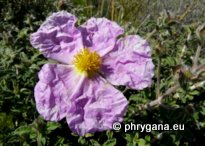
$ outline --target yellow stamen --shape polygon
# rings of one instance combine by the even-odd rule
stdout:
[[[84,48],[83,50],[78,53],[78,54],[74,56],[74,59],[73,63],[77,71],[80,73],[86,74],[88,77],[92,77],[93,76],[100,70],[101,60],[100,56],[94,51],[95,52],[92,52],[88,49],[90,48]]]

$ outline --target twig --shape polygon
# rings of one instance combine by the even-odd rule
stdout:
[[[193,0],[192,2],[188,7],[183,14],[179,16],[179,20],[182,21],[188,14],[192,12],[192,10],[195,5],[196,0]]]
[[[184,45],[181,52],[180,57],[180,61],[183,56],[187,48],[187,47],[188,46]]]
[[[169,88],[163,95],[159,96],[157,96],[157,99],[150,102],[140,107],[140,109],[149,109],[158,105],[160,105],[163,98],[175,92],[176,92],[177,89],[180,88],[180,84],[178,82],[177,85],[174,86]],[[204,66],[202,65],[203,66],[198,66],[198,60],[200,55],[201,47],[200,45],[199,45],[196,52],[195,56],[193,60],[192,71],[197,72],[199,70],[203,69]],[[201,82],[197,84],[196,84],[189,88],[192,90],[200,86],[203,86],[204,84],[204,82],[205,81]],[[160,86],[158,85],[157,85],[157,88]],[[157,89],[157,92],[159,92],[158,89]],[[159,82],[156,83],[159,84]]]
[[[122,92],[123,94],[130,89],[126,87]]]
[[[152,37],[152,36],[157,30],[158,29],[153,29],[153,31],[147,34],[149,35],[146,36],[146,40],[147,40],[151,39],[149,38]]]
[[[195,72],[197,67],[198,67],[198,62],[201,50],[201,46],[199,45],[198,45],[195,56],[194,55],[193,62],[192,71]]]
[[[148,109],[161,104],[162,99],[167,96],[175,92],[176,92],[176,90],[180,87],[179,82],[178,84],[174,86],[169,88],[162,96],[160,96],[155,100],[151,101],[151,102],[144,105],[139,109]]]
[[[137,33],[142,25],[143,26],[147,19],[150,18],[150,14],[148,14],[140,24],[137,28],[136,31]]]
[[[201,81],[201,82],[196,83],[190,87],[190,90],[194,90],[201,87],[205,86],[205,81]]]
[[[196,70],[200,72],[198,73],[205,72],[205,64],[201,65],[200,65],[196,67]]]

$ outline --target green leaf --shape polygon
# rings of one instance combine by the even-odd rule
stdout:
[[[14,127],[12,119],[13,119],[12,115],[8,115],[5,113],[0,113],[0,130],[3,130],[3,128],[13,128]]]
[[[47,122],[46,127],[46,128],[48,131],[52,131],[60,127],[61,127],[60,123],[56,122]]]
[[[150,144],[147,144],[145,140],[141,138],[140,138],[138,142],[138,145],[141,146],[150,146]]]
[[[106,134],[109,140],[110,139],[113,137],[113,131],[107,131]]]
[[[96,140],[92,139],[90,141],[92,144],[92,146],[101,146]]]
[[[116,139],[114,138],[112,139],[110,139],[106,141],[103,145],[104,146],[115,146],[116,144]]]
[[[21,137],[21,135],[30,133],[31,129],[31,127],[30,127],[26,125],[27,126],[22,126],[16,129],[14,132],[15,135],[20,135]]]

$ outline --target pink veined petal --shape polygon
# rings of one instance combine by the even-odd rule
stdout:
[[[89,48],[94,51],[96,51],[102,56],[103,56],[113,49],[116,41],[116,38],[120,35],[124,33],[124,30],[115,22],[109,20],[105,18],[91,18],[85,23],[81,26],[80,25],[79,29],[82,33],[84,46],[88,47]]]
[[[82,79],[73,72],[73,68],[67,65],[53,64],[45,64],[39,73],[39,80],[35,87],[34,96],[35,96],[36,106],[39,113],[43,116],[45,120],[58,121],[66,117],[72,105],[70,99],[74,93],[78,90],[78,86],[75,85]]]
[[[147,42],[138,36],[136,35],[131,35],[119,40],[117,43],[115,50],[114,50],[107,55],[103,58],[102,72],[106,78],[107,79],[113,84],[116,85],[123,85],[133,89],[137,89],[140,90],[149,86],[151,86],[152,80],[153,75],[154,77],[154,65],[152,61],[151,54],[151,50]]]
[[[71,63],[73,57],[79,50],[83,48],[82,37],[81,33],[75,26],[76,20],[75,16],[65,11],[59,11],[61,12],[54,13],[46,19],[46,20],[37,31],[37,32],[31,34],[30,37],[30,41],[33,47],[38,49],[43,53],[45,57],[56,60],[60,62],[67,63],[67,64]]]
[[[72,112],[71,110],[67,117],[67,122],[71,130],[76,133],[80,135],[85,135],[83,134],[89,133],[111,129],[112,129],[112,124],[117,121],[121,123],[123,119],[123,115],[124,115],[127,108],[128,102],[127,100],[121,92],[116,89],[105,80],[104,79],[100,77],[96,77],[96,78],[84,80],[83,86],[81,86],[81,94],[79,94],[77,98],[72,100],[73,104],[72,105]]]
[[[48,17],[44,23],[40,26],[39,30],[43,30],[41,31],[45,30],[48,31],[46,30],[52,29],[56,27],[60,27],[67,24],[68,23],[70,23],[73,27],[76,22],[77,21],[75,16],[65,11],[61,11],[59,12],[53,13],[52,15]]]

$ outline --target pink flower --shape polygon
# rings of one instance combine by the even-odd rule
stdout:
[[[72,131],[81,135],[92,132],[111,129],[114,122],[122,122],[125,113],[127,108],[128,102],[122,93],[116,89],[113,85],[123,85],[133,89],[142,89],[151,85],[151,80],[153,76],[154,65],[153,65],[151,57],[150,48],[145,40],[136,35],[128,36],[122,39],[117,40],[117,37],[123,33],[123,29],[116,23],[104,18],[92,18],[82,25],[78,27],[75,26],[76,21],[76,17],[64,11],[55,13],[46,19],[37,32],[31,34],[30,41],[33,47],[39,49],[45,57],[61,62],[61,64],[45,64],[39,73],[39,81],[35,88],[35,99],[38,112],[43,116],[45,120],[58,121],[66,117],[69,126]]]

